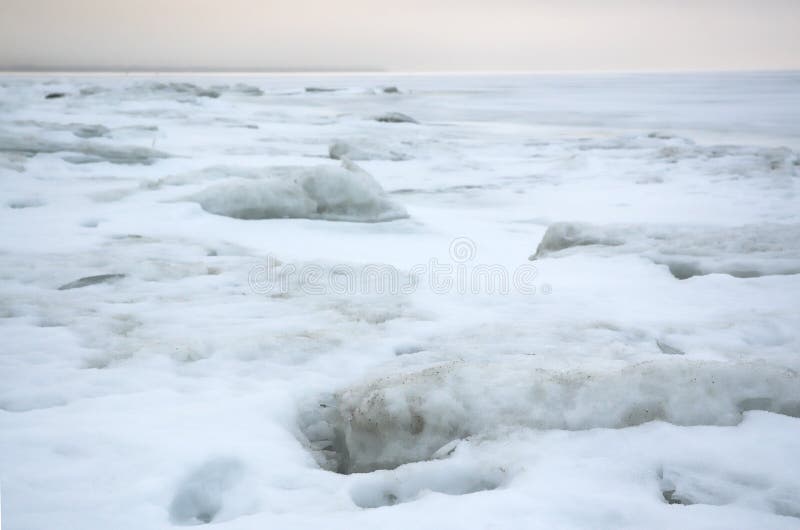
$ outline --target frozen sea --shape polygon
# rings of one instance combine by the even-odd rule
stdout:
[[[0,75],[0,498],[3,529],[150,529],[209,524],[218,529],[295,528],[593,528],[799,528],[800,512],[800,72],[769,73],[553,75]]]

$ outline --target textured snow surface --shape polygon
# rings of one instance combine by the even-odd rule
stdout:
[[[800,189],[800,74],[541,75],[5,76],[0,77],[0,472],[3,529],[156,529],[208,524],[221,529],[300,528],[546,528],[797,528],[800,523]]]

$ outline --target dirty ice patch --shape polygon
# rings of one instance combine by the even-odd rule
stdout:
[[[318,461],[324,467],[346,473],[395,468],[400,465],[432,458],[455,440],[514,427],[575,430],[598,428],[622,428],[660,419],[678,425],[736,425],[747,410],[763,410],[800,417],[800,365],[790,367],[761,361],[733,363],[695,361],[673,358],[668,361],[647,362],[619,368],[544,369],[534,361],[489,362],[450,362],[415,371],[381,377],[347,388],[317,408],[317,417],[304,416],[308,426],[301,426]]]

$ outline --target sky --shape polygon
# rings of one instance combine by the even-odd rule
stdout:
[[[111,70],[146,69],[215,70],[372,69],[392,71],[489,71],[726,70],[799,69],[800,61],[800,0],[257,0],[0,0],[0,70],[27,68]]]

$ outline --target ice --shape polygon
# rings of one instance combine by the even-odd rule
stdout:
[[[761,477],[713,470],[676,466],[661,470],[659,477],[664,498],[669,504],[695,505],[700,504],[722,506],[737,503],[748,505],[767,511],[773,511],[779,515],[800,518],[800,503],[797,496],[797,490],[790,487],[770,487]]]
[[[101,125],[80,125],[75,128],[73,134],[81,138],[93,138],[97,137],[108,136],[110,132],[108,128]]]
[[[569,251],[579,251],[582,246],[586,252],[598,251],[605,255],[633,254],[643,256],[659,264],[667,265],[670,271],[676,278],[683,279],[705,274],[722,273],[741,278],[755,277],[774,274],[800,274],[800,224],[758,224],[722,228],[698,226],[618,225],[600,226],[575,223],[557,223],[548,227],[532,259],[539,259],[554,255],[562,255]]]
[[[552,75],[259,74],[1,75],[0,82],[0,470],[4,529],[62,528],[135,530],[208,524],[221,529],[282,528],[798,528],[800,465],[798,188],[800,173],[800,75],[792,72]],[[392,112],[414,118],[416,125],[375,121]]]
[[[395,150],[368,140],[360,140],[356,142],[351,142],[340,140],[332,142],[329,148],[329,156],[333,159],[340,159],[347,158],[354,161],[377,160],[388,160],[399,161],[411,158],[399,150]]]
[[[157,92],[174,93],[179,95],[184,94],[191,95],[197,97],[219,98],[220,93],[217,89],[201,87],[192,83],[180,82],[169,82],[167,83],[154,83],[146,85],[142,88],[149,91]]]
[[[131,145],[118,145],[86,141],[71,142],[45,139],[32,136],[16,136],[0,130],[0,152],[27,157],[34,157],[42,154],[65,153],[75,153],[71,155],[67,154],[64,158],[68,162],[77,164],[103,162],[108,162],[114,164],[133,164],[152,165],[156,160],[169,157],[167,153],[147,147]],[[99,129],[93,128],[92,134],[96,133]],[[83,130],[85,135],[85,129],[77,128],[79,132]]]
[[[306,87],[304,92],[311,93],[318,93],[335,92],[339,90],[340,89],[335,88],[321,87]]]
[[[264,171],[266,177],[255,180],[234,177],[213,185],[197,194],[194,198],[207,212],[241,219],[301,218],[343,221],[376,222],[399,219],[408,216],[403,207],[388,198],[381,187],[370,175],[354,165],[345,163],[341,168],[326,166],[290,169],[282,175],[271,175],[269,170]]]
[[[494,363],[448,363],[413,372],[382,378],[342,391],[338,399],[338,415],[329,420],[341,438],[339,469],[349,472],[362,472],[395,467],[410,462],[428,459],[439,449],[454,440],[514,426],[525,426],[537,429],[564,429],[621,428],[656,420],[668,421],[678,425],[734,425],[740,421],[742,412],[756,408],[800,417],[800,377],[796,369],[764,363],[723,363],[671,360],[638,364],[620,369],[597,370],[582,368],[567,370],[542,369],[535,361]]]
[[[405,114],[398,112],[388,112],[375,117],[375,120],[379,122],[390,123],[418,123],[415,119]]]
[[[74,289],[104,283],[112,282],[124,278],[125,274],[100,274],[102,275],[97,275],[80,278],[76,280],[63,285],[58,288],[60,290]]]
[[[422,469],[405,468],[390,472],[375,473],[358,481],[349,493],[357,506],[364,508],[377,508],[417,500],[432,492],[449,495],[462,495],[496,489],[509,480],[508,473],[497,467],[483,466],[468,463],[459,466],[447,465],[430,466]]]

